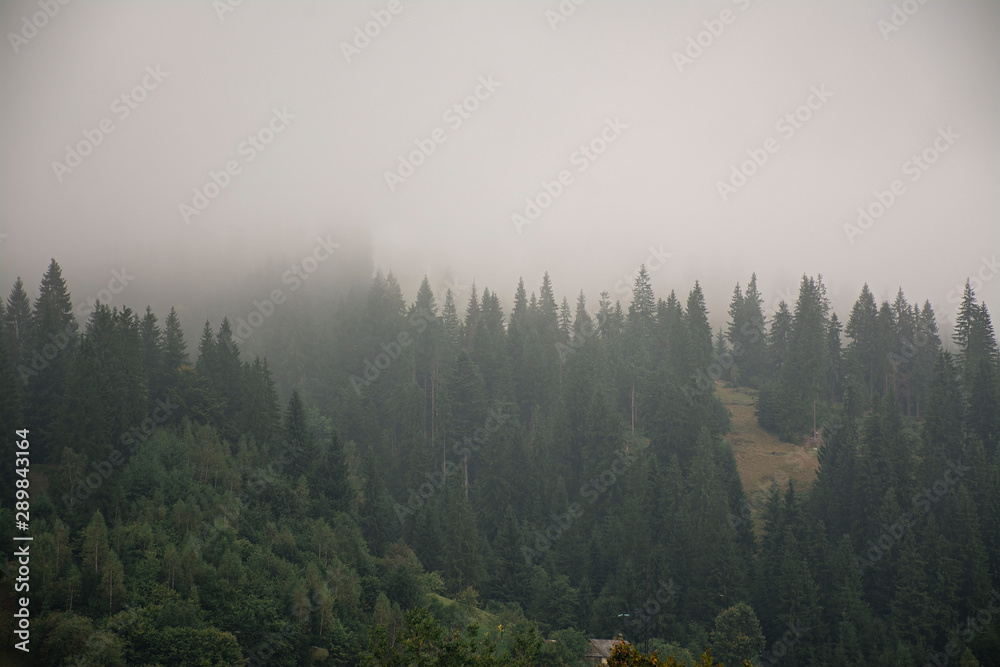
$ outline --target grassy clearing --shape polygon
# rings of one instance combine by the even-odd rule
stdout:
[[[821,441],[811,442],[807,436],[798,444],[783,442],[760,427],[754,413],[757,392],[746,388],[732,389],[717,381],[716,386],[717,395],[730,412],[732,431],[724,437],[732,446],[743,485],[755,516],[766,500],[772,481],[783,487],[793,478],[797,488],[804,490],[814,481],[817,467],[817,450]]]

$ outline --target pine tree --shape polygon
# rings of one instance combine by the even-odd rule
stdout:
[[[876,322],[875,377],[876,391],[884,396],[891,386],[895,388],[893,383],[894,377],[893,368],[891,364],[893,348],[895,342],[897,326],[892,308],[887,301],[883,301],[879,308]]]
[[[238,346],[233,338],[233,333],[228,318],[223,318],[216,338],[214,350],[215,368],[208,376],[216,391],[223,401],[224,411],[224,422],[220,425],[226,438],[232,442],[236,441],[244,428],[239,422],[239,418],[244,412],[245,388],[241,381],[243,377],[243,367]]]
[[[704,296],[700,285],[697,281],[689,294],[685,311],[685,321],[688,333],[688,353],[690,357],[690,368],[694,371],[708,368],[711,362],[712,348],[712,332],[708,319]]]
[[[475,336],[477,328],[479,325],[481,308],[480,305],[475,282],[471,284],[471,292],[466,311],[463,329],[463,348],[467,350],[471,349],[472,341]]]
[[[850,531],[853,504],[859,439],[857,423],[854,414],[856,399],[852,390],[847,388],[844,404],[838,417],[824,435],[817,456],[819,464],[811,496],[814,507],[828,528],[831,538],[838,539]]]
[[[318,494],[320,507],[324,508],[326,516],[332,521],[337,512],[349,512],[353,506],[354,490],[350,483],[348,466],[342,443],[336,432],[332,432],[329,438],[318,447],[318,457],[308,464],[310,485]]]
[[[812,403],[818,400],[828,372],[828,345],[826,331],[828,312],[828,304],[821,276],[818,280],[803,276],[790,332],[786,362],[782,368],[782,378],[786,399],[790,401],[792,410],[790,428],[800,432],[808,429],[812,419]]]
[[[560,303],[559,312],[559,321],[560,341],[565,344],[569,340],[572,322],[571,310],[567,299],[565,295]]]
[[[955,323],[954,332],[952,338],[955,344],[960,350],[964,350],[968,345],[970,334],[978,315],[975,294],[971,287],[970,281],[967,278]]]
[[[924,471],[922,482],[933,484],[949,459],[956,462],[961,458],[964,440],[962,418],[964,412],[960,386],[951,353],[943,352],[938,355],[929,389],[923,424],[923,445]]]
[[[743,336],[741,330],[743,326],[744,322],[745,309],[744,304],[744,297],[739,283],[737,283],[734,289],[729,309],[729,319],[727,330],[727,337],[730,344],[734,346],[737,342],[742,340]]]
[[[245,407],[241,422],[254,439],[257,445],[265,451],[270,451],[280,427],[280,414],[277,394],[272,374],[266,359],[262,360],[258,355],[251,364],[243,363],[243,385],[245,393]]]
[[[444,499],[443,560],[445,580],[450,591],[455,592],[463,590],[470,586],[478,589],[485,578],[485,574],[480,547],[480,538],[472,507],[461,491],[458,480],[449,480],[444,491]]]
[[[852,339],[848,349],[847,357],[852,371],[858,373],[865,383],[870,399],[874,392],[878,364],[878,310],[874,297],[866,282],[854,306],[845,328],[845,334]]]
[[[164,365],[164,344],[163,333],[159,327],[158,320],[151,308],[147,307],[140,326],[140,331],[143,354],[143,366],[146,376],[147,385],[150,395],[150,408],[152,408],[154,399],[163,397],[165,372]]]
[[[586,297],[581,289],[577,299],[571,337],[574,349],[579,349],[586,341],[591,339],[595,332],[595,326],[586,306]]]
[[[486,418],[486,388],[481,373],[469,354],[463,350],[458,356],[454,367],[445,382],[443,394],[445,415],[445,436],[443,440],[443,467],[451,450],[464,452],[462,456],[464,492],[467,498],[469,481],[468,472],[469,454],[474,451],[468,443],[473,441],[477,429],[483,428]],[[465,443],[465,447],[460,447],[460,443]]]
[[[165,321],[164,344],[164,364],[168,372],[174,372],[183,365],[188,364],[188,356],[183,332],[180,321],[175,309],[171,308],[170,312]]]
[[[912,532],[904,535],[901,543],[897,577],[890,608],[890,619],[895,629],[903,639],[915,646],[925,646],[932,635],[934,612],[934,602],[929,594],[926,574],[927,564],[920,554],[915,536]]]
[[[557,306],[549,273],[545,271],[539,292],[538,309],[539,315],[538,326],[543,345],[554,345],[556,341],[558,328],[558,321]]]
[[[768,356],[771,376],[776,378],[785,364],[791,335],[792,323],[792,316],[786,303],[783,299],[778,305],[778,309],[773,316],[767,339]]]
[[[312,433],[307,424],[304,404],[297,388],[292,393],[287,405],[282,426],[282,431],[286,446],[290,445],[294,450],[298,452],[293,463],[289,467],[289,475],[296,477],[309,469],[315,456],[315,448]]]
[[[980,359],[972,375],[966,414],[966,425],[972,436],[978,439],[987,448],[987,452],[992,453],[1000,442],[1000,385],[998,379],[997,367],[985,359]]]
[[[59,407],[62,401],[63,388],[77,342],[78,325],[73,313],[71,299],[59,265],[53,259],[43,277],[33,309],[31,329],[33,336],[31,358],[33,369],[37,360],[41,369],[31,370],[28,385],[28,417],[37,427],[38,433],[36,439],[40,441],[43,459],[48,456],[55,444],[51,441]]]
[[[914,399],[914,415],[919,418],[921,414],[921,407],[925,402],[931,381],[934,365],[941,348],[941,342],[938,332],[935,314],[929,301],[925,301],[915,323],[914,345],[916,349],[913,357],[912,368],[912,376],[909,382]]]
[[[32,329],[32,316],[30,302],[22,281],[19,276],[13,286],[3,313],[3,323],[5,331],[5,339],[9,361],[16,373],[23,376],[23,381],[25,385],[29,375],[19,368],[24,365],[26,370],[31,363],[31,348],[35,339]]]
[[[457,311],[453,295],[450,289],[447,289],[446,294],[445,303],[443,307],[442,318],[444,337],[446,349],[449,353],[445,355],[445,359],[453,359],[458,349],[463,334],[460,322],[457,315]]]
[[[529,568],[525,558],[526,545],[521,528],[512,508],[508,505],[504,512],[503,519],[494,541],[494,547],[496,559],[496,567],[492,568],[493,573],[490,590],[491,596],[501,601],[519,604],[524,608],[528,599],[528,591],[526,586],[530,576]]]
[[[837,317],[836,313],[832,313],[828,322],[826,340],[828,364],[827,379],[828,393],[827,397],[830,402],[838,401],[841,396],[843,374],[842,363],[841,340],[842,325]]]
[[[217,341],[210,323],[206,320],[199,345],[198,357],[195,368],[202,375],[207,379],[212,380],[217,376],[219,362],[217,348]]]
[[[744,351],[741,355],[742,374],[750,387],[759,387],[766,370],[766,338],[765,319],[762,309],[763,300],[758,290],[756,276],[753,272],[744,293],[742,305],[743,309],[741,328],[741,333]]]

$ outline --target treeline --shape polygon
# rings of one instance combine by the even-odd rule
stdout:
[[[772,664],[921,664],[953,642],[984,660],[1000,653],[996,618],[967,631],[1000,579],[1000,473],[997,345],[988,314],[968,286],[954,327],[955,356],[942,351],[931,306],[911,307],[902,295],[878,308],[866,285],[844,328],[827,301],[822,279],[803,277],[796,303],[765,315],[755,278],[734,290],[727,329],[714,337],[701,287],[658,299],[643,268],[624,307],[604,293],[592,312],[584,296],[558,300],[548,275],[530,296],[521,280],[508,314],[490,289],[472,290],[463,310],[448,290],[440,307],[426,279],[410,304],[392,275],[377,274],[368,288],[329,298],[290,300],[260,333],[270,360],[243,360],[228,320],[205,324],[193,366],[174,310],[160,326],[156,315],[94,306],[80,333],[58,265],[52,262],[32,306],[19,280],[4,307],[0,419],[7,430],[30,425],[48,491],[34,502],[46,566],[43,611],[57,658],[110,647],[124,659],[174,664],[161,652],[179,644],[216,647],[221,665],[259,654],[261,628],[275,638],[274,665],[307,659],[354,665],[365,648],[389,661],[422,616],[403,617],[408,608],[428,607],[451,632],[484,614],[512,628],[494,651],[535,655],[544,635],[626,637],[683,657],[726,644],[733,615],[758,628]],[[757,389],[760,424],[789,439],[822,430],[819,479],[810,491],[774,488],[766,507],[751,509],[727,443],[728,412],[714,395],[716,378]],[[468,642],[487,641],[487,630],[475,630]]]

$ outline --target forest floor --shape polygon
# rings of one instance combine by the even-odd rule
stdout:
[[[716,381],[716,392],[720,400],[729,409],[732,430],[724,437],[732,446],[752,517],[756,517],[766,501],[772,482],[777,482],[783,489],[790,479],[794,479],[797,489],[804,491],[814,480],[818,466],[817,451],[821,443],[819,438],[813,443],[807,435],[797,444],[782,441],[759,426],[755,413],[756,391],[744,388],[735,389],[720,381]]]

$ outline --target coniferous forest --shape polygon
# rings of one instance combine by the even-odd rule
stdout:
[[[30,472],[3,461],[0,522],[5,528],[2,639],[10,661],[16,658],[17,498],[30,499],[31,664],[51,665],[581,665],[592,638],[628,640],[611,664],[654,664],[640,655],[656,651],[663,664],[844,665],[1000,665],[1000,359],[990,314],[967,282],[954,320],[940,330],[934,304],[899,292],[881,304],[865,284],[849,312],[834,313],[822,277],[802,276],[795,301],[765,309],[755,274],[734,288],[730,303],[707,303],[698,281],[656,294],[643,267],[623,300],[559,294],[549,274],[518,281],[512,304],[484,285],[463,296],[434,292],[426,278],[415,294],[405,294],[392,273],[376,272],[368,284],[287,302],[269,323],[273,355],[250,354],[245,323],[219,317],[185,322],[178,313],[96,304],[79,310],[55,259],[34,290],[18,278],[5,299],[0,336],[0,419],[5,437],[29,443]],[[747,494],[728,435],[734,427],[718,392],[735,388],[753,397],[758,425],[819,460],[813,482],[774,484],[760,503]],[[713,332],[709,309],[727,325]]]

